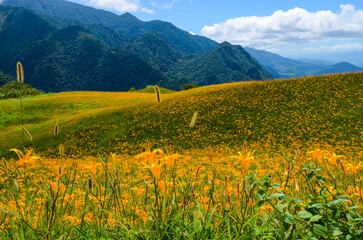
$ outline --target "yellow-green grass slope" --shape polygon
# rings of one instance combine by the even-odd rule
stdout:
[[[16,100],[0,100],[0,156],[6,154],[10,148],[32,147],[38,152],[48,155],[57,154],[59,143],[65,146],[65,154],[69,156],[94,155],[111,152],[136,154],[148,144],[152,148],[171,148],[176,151],[186,151],[206,148],[206,147],[239,149],[246,145],[253,148],[259,147],[267,149],[283,147],[292,148],[325,147],[342,148],[346,151],[362,151],[363,135],[363,73],[350,73],[344,74],[319,76],[263,82],[245,82],[210,86],[174,93],[161,95],[161,102],[157,103],[155,93],[124,92],[120,93],[74,92],[45,95],[24,99],[24,125],[35,139],[31,142],[23,136],[20,127],[20,102]],[[199,111],[194,127],[190,128],[190,122],[195,111]],[[58,135],[52,134],[57,118],[59,121],[60,131]]]

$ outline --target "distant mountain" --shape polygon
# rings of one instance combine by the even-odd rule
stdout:
[[[134,41],[125,48],[126,50],[136,54],[143,59],[156,68],[166,73],[172,65],[181,60],[187,56],[182,52],[177,49],[163,37],[160,33],[154,32],[147,32],[140,37],[135,39]]]
[[[254,48],[245,47],[245,50],[252,56],[262,65],[271,72],[273,72],[275,77],[279,78],[284,77],[296,77],[308,75],[308,73],[316,69],[317,65],[300,61],[290,59],[267,51],[254,49]]]
[[[273,76],[266,70],[240,46],[231,45],[230,43],[224,42],[215,49],[199,55],[194,56],[190,56],[187,58],[177,62],[167,73],[180,78],[185,78],[190,82],[200,86],[207,85],[224,83],[242,81],[260,80],[271,79]]]
[[[88,7],[82,5],[61,0],[4,0],[2,4],[7,6],[18,7],[24,7],[32,10],[40,14],[71,20],[90,25],[97,24],[110,28],[121,34],[126,36],[130,39],[151,31],[157,32],[161,33],[164,37],[166,39],[178,49],[187,54],[203,53],[218,46],[218,43],[210,39],[200,36],[192,35],[189,33],[176,27],[170,23],[157,20],[148,22],[143,22],[132,15],[128,13],[119,16],[113,13]]]
[[[318,75],[334,73],[351,72],[363,71],[363,68],[360,68],[354,65],[347,62],[341,62],[339,63],[327,66],[322,66],[321,68],[311,72],[312,75]]]
[[[291,59],[263,50],[259,50],[252,48],[245,47],[246,51],[248,52],[258,61],[269,71],[277,78],[288,77],[297,77],[309,75],[319,75],[331,73],[339,73],[348,72],[363,71],[363,69],[349,63],[345,62],[329,65],[325,62],[321,61],[303,60],[295,60]]]
[[[57,32],[50,38],[35,43],[30,47],[24,51],[22,59],[24,63],[24,68],[28,67],[30,76],[29,83],[36,88],[54,92],[78,90],[103,91],[123,91],[128,90],[132,87],[139,89],[149,85],[153,85],[157,84],[162,80],[167,80],[164,75],[136,56],[123,50],[113,51],[104,46],[97,38],[88,31],[80,27],[68,27]]]
[[[143,88],[148,85],[158,85],[179,91],[184,83],[194,83],[200,85],[205,85],[230,82],[271,79],[272,75],[268,72],[240,46],[234,46],[226,42],[214,48],[210,50],[194,45],[202,53],[188,54],[181,50],[167,38],[168,34],[179,34],[181,42],[187,43],[191,41],[197,43],[196,38],[188,33],[187,39],[183,38],[183,31],[170,24],[157,21],[145,23],[129,14],[120,16],[110,13],[59,0],[27,0],[20,2],[16,0],[10,3],[34,3],[33,8],[39,12],[49,12],[58,13],[59,9],[68,9],[72,12],[75,8],[81,12],[77,19],[65,19],[48,15],[39,15],[24,8],[17,8],[0,6],[0,69],[9,74],[13,74],[16,61],[22,61],[26,72],[26,80],[33,86],[43,91],[50,91],[54,92],[79,90],[118,91],[128,90],[132,87]],[[80,23],[81,17],[86,14],[99,14],[100,19],[105,14],[111,18],[116,16],[121,25],[132,22],[151,26],[160,31],[149,31],[136,36],[131,40],[120,33],[109,27],[91,21]]]
[[[61,91],[80,90],[119,91],[128,90],[132,87],[143,88],[148,85],[155,85],[161,82],[168,83],[169,79],[162,73],[145,62],[135,55],[123,50],[112,50],[104,45],[94,34],[79,26],[73,26],[58,30],[52,27],[45,21],[28,10],[15,8],[0,7],[0,68],[6,73],[13,74],[15,71],[16,61],[22,61],[25,71],[25,81],[40,90],[57,92]]]

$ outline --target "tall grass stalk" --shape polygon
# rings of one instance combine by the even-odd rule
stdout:
[[[20,92],[21,98],[21,124],[23,137],[24,137],[24,133],[23,129],[24,131],[23,124],[23,107],[22,92],[24,81],[24,74],[23,67],[21,63],[22,62],[17,62],[17,79],[20,84],[21,82],[21,88]]]
[[[191,120],[189,127],[192,128],[195,126],[195,123],[198,115],[198,111],[195,111]]]
[[[157,101],[159,104],[161,102],[160,95],[160,90],[158,86],[156,85],[155,84],[155,89]]]

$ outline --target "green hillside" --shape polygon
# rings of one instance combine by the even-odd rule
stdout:
[[[153,147],[170,148],[177,150],[203,149],[209,146],[220,147],[239,148],[245,145],[266,148],[279,148],[280,145],[293,148],[329,145],[336,148],[346,147],[345,152],[350,148],[361,149],[363,140],[363,98],[363,73],[345,74],[261,82],[235,83],[202,87],[181,92],[161,95],[161,102],[157,104],[155,93],[122,92],[124,93],[76,92],[46,95],[24,99],[24,118],[25,126],[33,136],[33,142],[23,138],[19,128],[20,122],[19,103],[15,100],[0,100],[1,117],[0,128],[4,129],[0,134],[0,143],[2,155],[14,147],[30,146],[45,154],[55,154],[60,143],[65,144],[67,155],[94,155],[113,152],[124,153],[135,153],[143,149],[148,144]],[[198,116],[193,128],[188,127],[194,112],[198,110]],[[53,135],[53,129],[58,118],[61,131],[58,135]]]

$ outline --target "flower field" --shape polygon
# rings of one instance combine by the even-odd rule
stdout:
[[[32,138],[22,135],[18,100],[0,100],[0,178],[0,239],[363,239],[363,213],[363,72],[263,82],[236,83],[211,86],[161,95],[161,102],[157,102],[155,93],[139,92],[115,93],[80,92],[49,94],[23,99],[24,126]]]
[[[317,149],[310,152],[294,151],[272,156],[246,150],[230,156],[226,153],[222,154],[214,154],[212,149],[205,153],[193,152],[186,156],[175,154],[167,154],[159,149],[152,151],[146,151],[134,157],[124,157],[114,154],[98,158],[89,157],[76,159],[60,158],[54,159],[34,157],[30,152],[14,151],[19,155],[15,162],[3,159],[1,166],[0,235],[2,239],[182,239],[348,239],[361,239],[363,224],[362,164],[353,159],[324,150]]]

